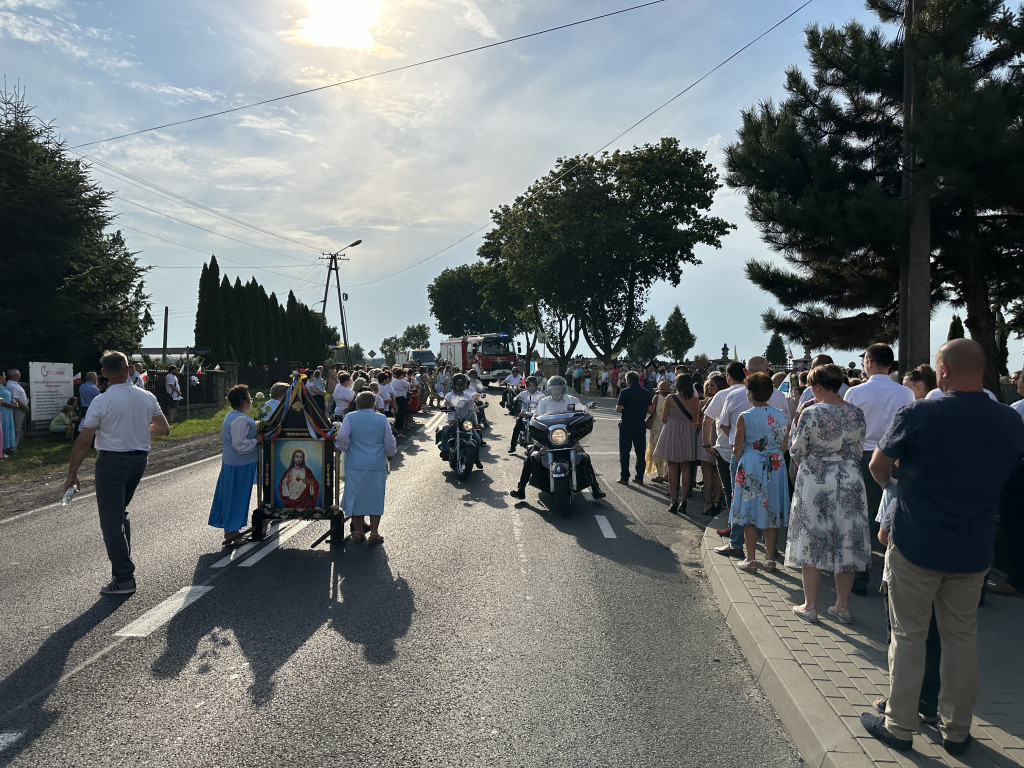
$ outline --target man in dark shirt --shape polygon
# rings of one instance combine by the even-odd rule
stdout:
[[[925,666],[925,647],[933,606],[942,648],[939,699],[940,728],[947,753],[961,755],[970,740],[970,728],[978,681],[977,640],[977,608],[986,572],[992,560],[995,524],[1001,491],[1011,471],[1024,455],[1024,424],[1013,409],[990,400],[981,387],[987,360],[981,346],[969,339],[956,339],[941,346],[936,357],[936,373],[944,398],[918,400],[900,409],[879,443],[870,462],[870,472],[883,489],[891,483],[894,464],[899,461],[898,501],[891,529],[891,542],[886,558],[890,574],[888,584],[892,638],[889,651],[890,694],[883,719],[869,712],[861,715],[862,724],[871,735],[898,750],[909,750],[918,724],[917,706]]]
[[[650,391],[640,386],[638,372],[630,370],[626,376],[627,387],[619,393],[616,409],[621,415],[619,430],[620,485],[629,483],[629,460],[631,448],[636,452],[636,473],[633,481],[642,486],[645,466],[646,434],[645,420],[649,412],[653,397]]]

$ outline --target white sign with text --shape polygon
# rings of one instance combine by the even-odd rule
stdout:
[[[72,363],[36,362],[29,362],[29,372],[31,420],[34,423],[49,423],[61,410],[70,398],[74,396],[74,379]]]

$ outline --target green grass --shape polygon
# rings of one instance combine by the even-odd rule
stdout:
[[[0,486],[37,479],[55,471],[67,468],[73,443],[48,437],[25,437],[19,450],[0,464]],[[171,435],[154,438],[154,445],[193,437],[198,435],[218,432],[230,408],[225,406],[218,410],[209,409],[195,414],[189,419],[180,418],[171,425]],[[95,461],[96,452],[92,449],[82,466],[87,466]]]

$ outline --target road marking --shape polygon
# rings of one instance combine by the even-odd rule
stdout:
[[[288,528],[293,525],[294,521],[288,521],[278,526],[273,533],[269,534],[263,541],[251,541],[235,549],[229,554],[220,560],[211,565],[212,568],[222,568],[240,560],[249,552],[277,536]]]
[[[617,537],[606,516],[602,515],[595,515],[595,518],[605,538],[617,538]]]
[[[25,732],[5,732],[0,734],[0,751],[4,750],[23,736]]]
[[[146,637],[171,619],[178,613],[197,600],[204,594],[213,589],[213,586],[201,586],[193,585],[182,589],[114,634],[123,637]]]
[[[295,522],[295,525],[286,532],[281,534],[258,552],[240,564],[239,567],[250,567],[257,563],[277,548],[286,541],[309,525],[310,521],[306,520]]]

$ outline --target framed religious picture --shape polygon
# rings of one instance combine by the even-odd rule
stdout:
[[[286,509],[307,509],[320,508],[322,504],[324,454],[322,441],[278,439],[273,445],[274,458],[273,471],[274,506]]]

